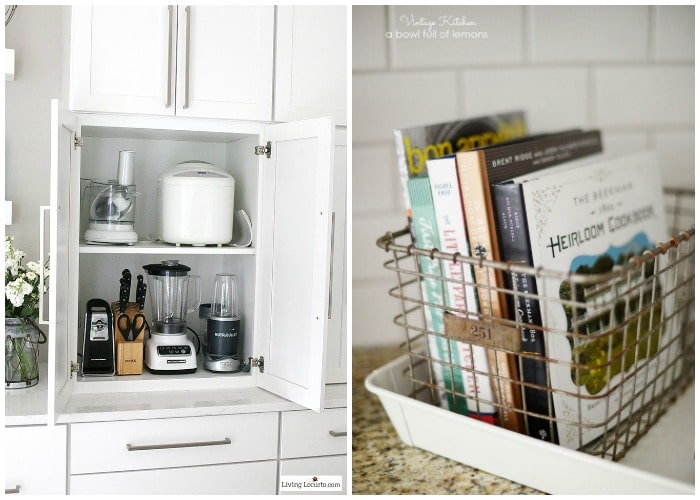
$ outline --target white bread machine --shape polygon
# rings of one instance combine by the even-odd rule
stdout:
[[[184,244],[199,246],[211,244],[225,245],[231,241],[233,224],[235,180],[230,174],[210,163],[199,161],[187,161],[168,168],[161,175],[158,180],[158,194],[161,226],[160,236],[163,241],[177,245]]]

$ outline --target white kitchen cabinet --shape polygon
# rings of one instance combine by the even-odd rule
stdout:
[[[323,456],[310,458],[288,459],[280,461],[280,478],[282,479],[286,476],[306,478],[306,482],[312,482],[314,477],[323,476],[329,480],[339,480],[342,485],[342,490],[338,491],[331,490],[327,491],[319,491],[318,494],[340,494],[345,495],[347,492],[347,456],[343,455],[336,455],[334,456]],[[315,493],[307,488],[305,491],[287,491],[279,492],[282,494],[290,494],[307,495]]]
[[[327,6],[307,5],[305,6],[278,6],[277,18],[275,81],[275,108],[274,117],[276,121],[288,121],[323,116],[334,116],[337,125],[347,126],[347,45],[345,41],[347,32],[347,6]]]
[[[71,441],[70,494],[86,494],[150,493],[157,494],[207,494],[275,493],[277,468],[279,412],[266,412],[245,414],[108,422],[71,424]]]
[[[347,220],[347,130],[336,129],[335,136],[333,203],[332,224],[333,222],[332,260],[329,301],[329,319],[326,360],[326,383],[347,383],[347,348],[348,344],[347,327],[347,254],[346,236]]]
[[[82,423],[71,425],[71,474],[83,474],[189,466],[268,460],[277,458],[278,412],[259,413],[129,421]]]
[[[178,26],[176,114],[182,116],[260,120],[270,120],[272,111],[273,49],[274,27],[274,7],[251,5],[197,6],[178,7]]]
[[[84,111],[170,115],[175,114],[175,59],[177,28],[176,7],[151,5],[111,6],[72,6],[71,48],[70,108],[77,111]]]
[[[97,495],[118,494],[163,495],[167,494],[182,495],[206,495],[275,494],[276,489],[275,484],[277,468],[277,461],[268,461],[166,469],[80,475],[70,476],[70,495],[84,494]]]
[[[53,263],[57,265],[49,295],[50,326],[49,379],[50,385],[49,422],[61,421],[63,408],[70,407],[71,398],[87,394],[132,393],[148,399],[151,394],[192,390],[216,390],[233,397],[236,389],[259,387],[317,412],[321,409],[325,390],[324,359],[329,301],[330,250],[332,238],[333,126],[331,118],[272,125],[218,120],[206,120],[172,117],[138,117],[70,113],[55,100],[52,105],[53,118],[50,247]],[[176,258],[202,277],[202,302],[210,301],[215,273],[232,272],[240,277],[242,319],[239,350],[243,359],[256,358],[264,362],[247,373],[214,374],[200,368],[192,375],[156,375],[148,373],[124,377],[82,377],[77,373],[79,348],[82,344],[84,308],[88,299],[98,297],[114,302],[122,268],[128,268],[138,275],[143,265]],[[251,248],[176,246],[157,241],[140,241],[132,246],[97,246],[81,243],[81,178],[113,179],[120,149],[135,150],[135,182],[141,194],[136,205],[136,230],[142,240],[157,232],[156,180],[163,169],[175,163],[196,158],[214,163],[230,172],[236,180],[235,209],[246,209],[253,222],[254,242]],[[253,154],[255,146],[270,144],[271,156]],[[197,328],[199,318],[190,314],[187,325]],[[151,318],[149,302],[144,313]]]
[[[75,111],[160,115],[172,115],[270,121],[272,114],[272,97],[274,6],[88,6],[72,7],[70,108]]]
[[[315,476],[333,476],[341,481],[343,488],[342,492],[324,491],[318,493],[345,493],[347,487],[346,456],[348,440],[347,435],[347,408],[335,408],[319,413],[308,411],[289,411],[281,413],[280,436],[280,481],[284,480],[284,476],[307,477],[310,483]],[[298,492],[300,494],[309,494],[307,490]],[[296,493],[284,491],[285,494]]]
[[[309,411],[290,411],[282,413],[280,453],[281,458],[292,458],[344,454],[347,447],[347,408],[335,408],[325,411],[321,414]]]
[[[4,431],[5,479],[5,494],[45,494],[64,495],[66,491],[66,459],[67,435],[65,426],[45,426],[36,426],[6,427]]]

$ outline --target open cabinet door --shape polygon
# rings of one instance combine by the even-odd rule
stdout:
[[[76,349],[68,343],[68,327],[76,321],[69,315],[71,298],[75,296],[74,289],[77,279],[77,271],[71,259],[72,251],[70,247],[72,241],[70,214],[79,200],[71,198],[71,192],[78,170],[79,149],[74,148],[74,140],[77,130],[76,120],[65,104],[57,100],[51,100],[51,148],[49,242],[49,329],[48,382],[49,386],[48,403],[48,423],[52,426],[68,396],[67,384],[71,376],[70,365],[70,349]]]
[[[325,385],[324,356],[327,327],[329,280],[331,261],[331,206],[333,163],[333,121],[329,117],[267,126],[264,139],[271,142],[271,158],[261,158],[262,196],[260,201],[259,244],[259,259],[256,300],[260,300],[259,315],[256,322],[256,337],[264,365],[258,379],[260,387],[316,411],[322,409]]]

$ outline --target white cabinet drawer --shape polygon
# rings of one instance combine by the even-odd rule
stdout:
[[[72,476],[70,480],[70,494],[106,495],[111,494],[188,494],[195,495],[218,494],[276,494],[277,461],[263,461],[246,463],[140,471],[92,474]]]
[[[281,436],[281,447],[280,458],[304,457],[324,455],[335,455],[347,453],[347,408],[326,409],[319,414],[312,411],[291,411],[282,413]],[[332,431],[336,436],[331,435]]]
[[[49,494],[64,495],[66,491],[66,426],[49,427],[45,426],[33,426],[31,427],[13,427],[5,428],[4,433],[5,463],[5,487],[6,493],[33,494]]]
[[[285,476],[308,477],[309,481],[315,476],[341,476],[342,491],[319,491],[318,494],[345,494],[347,490],[347,456],[343,455],[308,458],[282,460],[280,466],[280,485]],[[306,490],[297,492],[289,491],[279,492],[282,494],[308,494],[314,492]]]
[[[277,456],[278,413],[255,413],[234,415],[75,424],[71,428],[71,474],[135,470],[273,459]]]

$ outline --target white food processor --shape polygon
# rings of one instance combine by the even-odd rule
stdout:
[[[134,151],[120,151],[117,179],[105,181],[98,181],[92,180],[89,187],[91,200],[89,214],[89,225],[84,235],[85,243],[94,244],[123,244],[132,245],[138,240],[138,236],[134,229],[135,211],[136,187],[133,182]]]

